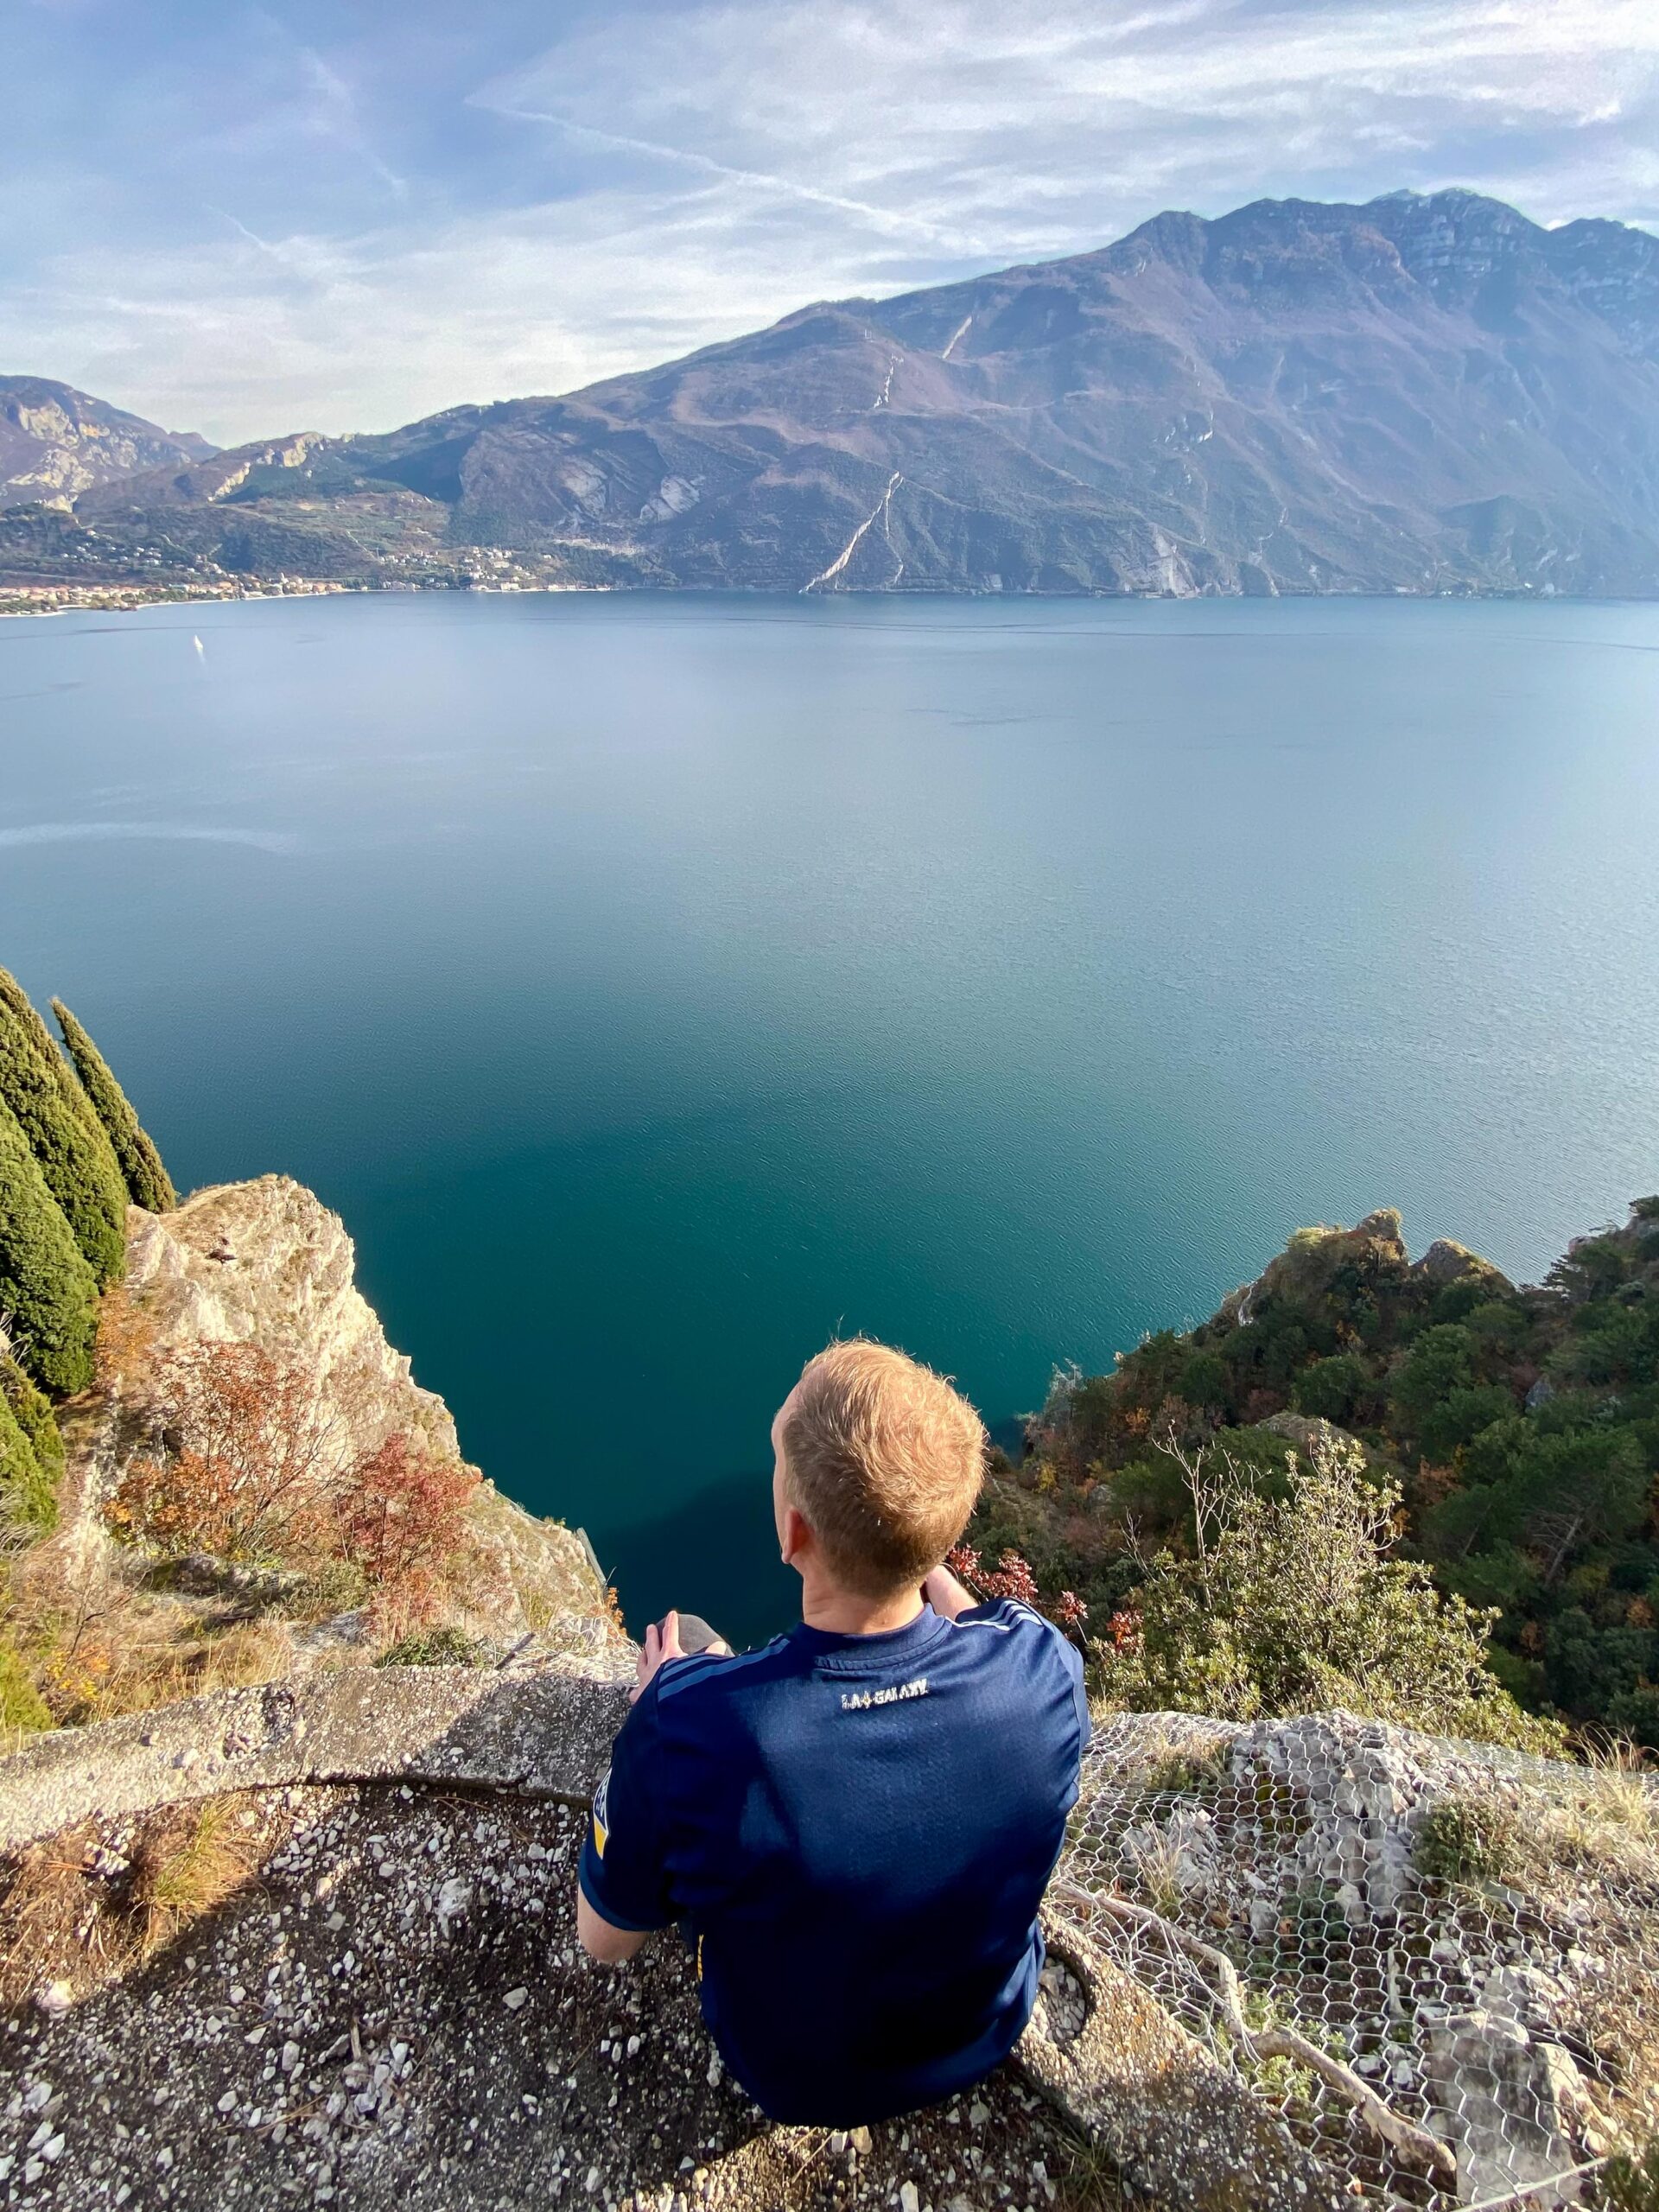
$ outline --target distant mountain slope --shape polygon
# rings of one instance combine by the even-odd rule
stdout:
[[[880,301],[813,305],[765,331],[565,397],[455,409],[384,436],[292,441],[90,492],[76,505],[105,549],[139,531],[197,561],[386,579],[440,569],[470,549],[495,548],[564,580],[779,588],[1222,593],[1517,590],[1610,595],[1659,594],[1659,238],[1610,221],[1544,230],[1495,200],[1449,192],[1391,195],[1361,207],[1262,201],[1215,221],[1167,213],[1103,251]]]
[[[169,464],[187,464],[207,459],[216,449],[195,433],[175,434],[64,384],[36,377],[0,377],[0,506],[17,501],[73,498],[111,479]]]

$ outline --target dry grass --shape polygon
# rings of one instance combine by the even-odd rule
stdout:
[[[0,1870],[0,2010],[18,2006],[45,1985],[63,1982],[75,1997],[131,1968],[193,1923],[213,1911],[254,1880],[258,1858],[257,1824],[245,1825],[252,1799],[232,1795],[158,1814],[142,1822],[124,1859],[104,1846],[95,1823],[88,1821],[21,1853]]]
[[[223,1629],[170,1637],[118,1655],[97,1694],[95,1711],[87,1717],[104,1719],[224,1689],[256,1686],[283,1677],[294,1669],[292,1639],[279,1625],[248,1622]]]
[[[1649,1753],[1614,1738],[1589,1745],[1585,1764],[1573,1787],[1546,1818],[1547,1840],[1580,1865],[1613,1866],[1618,1871],[1659,1883],[1659,1775]]]
[[[1059,2187],[1055,2212],[1122,2212],[1123,2198],[1117,2167],[1103,2149],[1079,2136],[1069,2144],[1069,2157],[1065,2171],[1055,2177]]]
[[[292,1633],[278,1621],[242,1619],[143,1589],[140,1567],[105,1544],[55,1538],[35,1548],[13,1572],[3,1614],[6,1632],[23,1658],[57,1726],[86,1725],[219,1689],[250,1686],[274,1680],[294,1670]]]
[[[1185,1894],[1181,1881],[1181,1847],[1179,1840],[1151,1822],[1147,1822],[1144,1830],[1133,1831],[1125,1840],[1137,1884],[1151,1909],[1166,1918],[1179,1916]]]
[[[247,1836],[237,1830],[238,1799],[225,1796],[189,1809],[170,1821],[155,1822],[146,1830],[132,1856],[128,1905],[142,1923],[142,1947],[147,1951],[172,1938],[181,1929],[218,1907],[250,1881],[257,1854]]]
[[[60,1980],[95,1981],[124,1962],[130,1949],[121,1929],[105,1914],[102,1885],[92,1871],[98,1838],[89,1823],[19,1853],[0,1881],[0,2006],[13,2008],[45,1984]]]

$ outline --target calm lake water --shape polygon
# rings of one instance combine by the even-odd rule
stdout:
[[[117,1066],[183,1185],[286,1170],[343,1213],[388,1333],[453,1407],[467,1451],[512,1495],[588,1527],[635,1624],[677,1600],[754,1637],[785,1618],[791,1585],[774,1564],[766,1493],[769,1416],[804,1359],[835,1330],[874,1332],[956,1373],[995,1422],[1039,1402],[1055,1362],[1099,1367],[1148,1327],[1204,1316],[1302,1224],[1398,1205],[1414,1249],[1451,1234],[1524,1276],[1659,1177],[1659,607],[1335,602],[1178,604],[459,596],[323,599],[0,622],[0,962],[76,1007]]]

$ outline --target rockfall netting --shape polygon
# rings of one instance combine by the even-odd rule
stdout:
[[[1593,2203],[1605,2153],[1659,2129],[1659,1788],[1630,1770],[1545,1761],[1332,1714],[1241,1726],[1175,1715],[1119,1715],[1100,1724],[1084,1762],[1083,1791],[1051,1900],[1273,2111],[1357,2200],[1398,2206]]]

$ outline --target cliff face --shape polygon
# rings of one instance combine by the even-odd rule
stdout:
[[[391,1438],[444,1464],[461,1458],[454,1424],[442,1398],[421,1387],[355,1284],[353,1246],[340,1218],[290,1178],[271,1176],[200,1191],[166,1217],[130,1209],[125,1305],[130,1344],[106,1347],[97,1389],[69,1412],[66,1525],[50,1549],[131,1586],[152,1627],[164,1624],[170,1605],[210,1634],[259,1613],[270,1670],[366,1657],[373,1646],[366,1616],[355,1605],[336,1617],[281,1618],[293,1578],[190,1560],[181,1575],[155,1588],[139,1554],[113,1543],[104,1529],[105,1509],[136,1456],[157,1448],[154,1416],[140,1403],[151,1376],[167,1363],[218,1344],[250,1344],[302,1378],[311,1431],[320,1440],[318,1476],[350,1482],[353,1468]],[[443,1594],[435,1623],[499,1645],[528,1635],[543,1644],[601,1651],[613,1640],[605,1587],[583,1535],[528,1513],[484,1480],[473,1488],[463,1511],[468,1572]]]
[[[16,501],[70,499],[103,483],[143,470],[191,464],[208,459],[215,449],[197,434],[175,434],[63,384],[42,378],[0,377],[0,505]]]
[[[342,1222],[303,1186],[285,1177],[269,1175],[245,1183],[204,1188],[165,1217],[131,1210],[127,1287],[153,1328],[158,1351],[176,1352],[203,1343],[249,1341],[305,1363],[333,1425],[340,1465],[372,1449],[391,1433],[419,1433],[452,1456],[460,1451],[454,1423],[442,1399],[416,1384],[408,1357],[392,1351],[377,1317],[355,1285],[353,1246]]]

